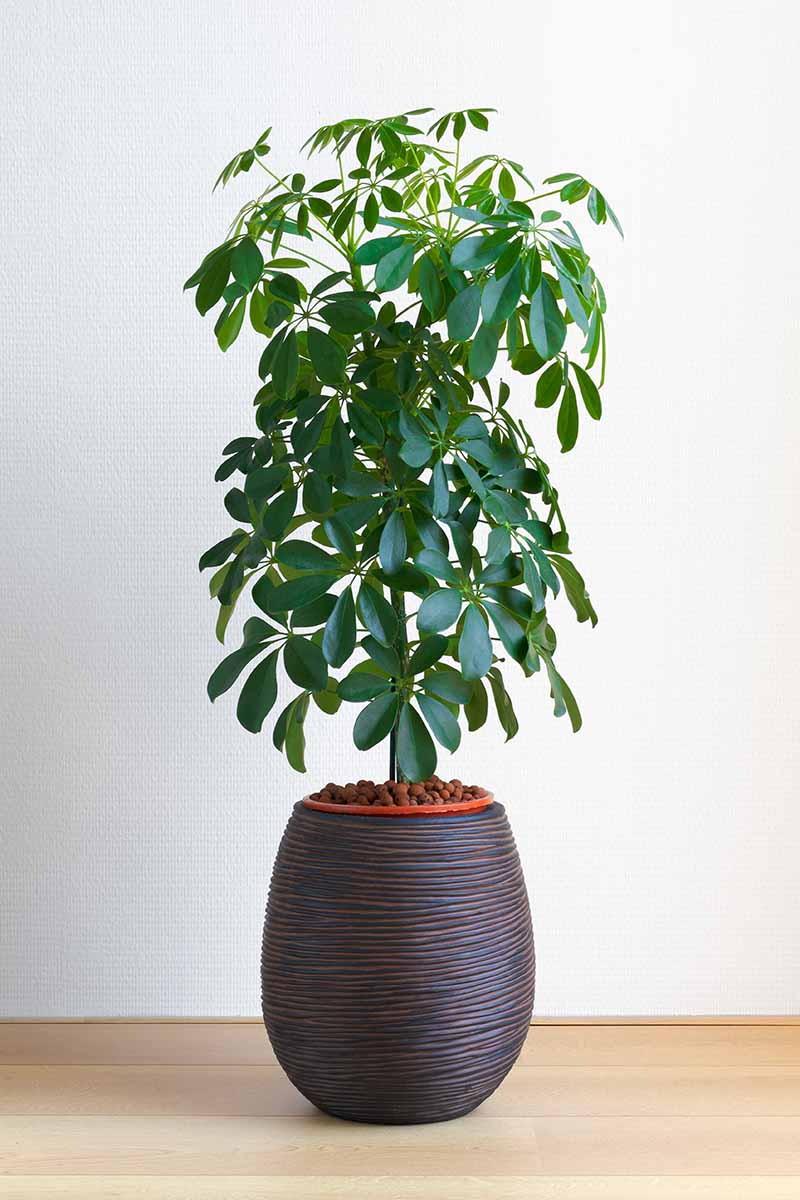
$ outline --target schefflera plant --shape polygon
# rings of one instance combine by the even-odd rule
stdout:
[[[203,316],[220,306],[213,329],[222,350],[230,349],[248,319],[260,341],[254,431],[229,441],[215,479],[237,481],[224,498],[236,528],[201,556],[200,569],[215,568],[209,590],[219,603],[218,640],[247,588],[258,611],[244,622],[242,645],[223,659],[208,681],[211,700],[226,692],[252,663],[238,700],[238,720],[256,734],[277,701],[279,664],[298,690],[274,722],[273,741],[297,771],[305,771],[304,725],[311,701],[330,715],[344,702],[361,706],[352,730],[356,746],[364,751],[389,738],[389,776],[418,782],[436,771],[436,742],[452,752],[459,746],[462,724],[476,731],[487,719],[490,692],[507,740],[519,727],[502,675],[508,662],[530,675],[544,669],[557,717],[567,713],[575,731],[581,723],[578,705],[555,665],[556,640],[547,605],[562,589],[580,622],[597,620],[583,580],[573,563],[561,499],[527,425],[532,408],[557,408],[556,428],[562,451],[571,451],[578,437],[580,400],[590,418],[599,419],[605,359],[604,293],[577,231],[561,210],[585,201],[592,222],[619,224],[602,192],[576,172],[553,175],[537,189],[519,163],[494,154],[462,155],[464,133],[487,130],[489,109],[468,109],[421,122],[429,108],[379,120],[349,119],[321,127],[305,145],[332,156],[332,167],[315,183],[302,174],[278,175],[268,165],[270,129],[226,166],[216,183],[224,185],[255,168],[267,186],[238,212],[226,240],[209,253],[187,283]],[[499,360],[517,382],[513,413],[508,380],[488,381]]]

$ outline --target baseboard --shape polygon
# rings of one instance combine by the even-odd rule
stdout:
[[[135,1018],[70,1018],[63,1020],[0,1020],[0,1067],[35,1066],[148,1066],[169,1064],[179,1066],[275,1066],[275,1059],[261,1021],[255,1018]],[[693,1064],[717,1065],[726,1063],[732,1048],[755,1063],[793,1062],[800,1071],[800,1018],[793,1016],[699,1016],[694,1017],[538,1018],[531,1032],[531,1051],[540,1063],[582,1062],[589,1065],[629,1060],[645,1054],[647,1061],[670,1065],[680,1058]]]

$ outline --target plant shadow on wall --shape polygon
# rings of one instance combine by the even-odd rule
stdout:
[[[567,714],[576,732],[582,723],[575,698],[555,665],[556,640],[547,605],[563,589],[579,621],[597,621],[583,578],[573,563],[561,499],[524,416],[511,413],[509,383],[487,381],[499,358],[521,382],[526,407],[557,408],[557,433],[563,453],[577,443],[580,407],[599,420],[605,360],[604,292],[577,231],[561,210],[584,202],[594,224],[618,223],[603,193],[577,173],[555,174],[537,187],[517,162],[488,153],[469,158],[462,151],[464,136],[488,129],[488,108],[447,113],[427,128],[426,108],[393,118],[345,120],[319,129],[306,146],[332,155],[332,166],[318,182],[271,171],[267,131],[223,169],[218,185],[256,169],[267,181],[264,190],[240,210],[225,241],[209,253],[188,281],[202,315],[221,305],[214,329],[221,350],[229,349],[248,320],[265,342],[257,367],[262,384],[254,398],[256,433],[236,437],[225,447],[216,480],[242,477],[225,495],[225,508],[238,527],[201,556],[200,568],[215,568],[209,589],[220,605],[216,633],[220,641],[246,588],[259,612],[244,622],[243,644],[221,662],[208,683],[211,700],[228,690],[256,659],[238,698],[237,719],[256,734],[276,703],[278,661],[299,691],[274,722],[273,741],[297,771],[304,771],[304,722],[311,702],[331,714],[344,702],[362,706],[352,730],[356,747],[365,751],[388,738],[392,779],[425,780],[436,771],[436,742],[452,752],[459,746],[462,720],[473,731],[486,721],[490,694],[508,739],[519,728],[499,665],[510,660],[529,676],[544,669],[557,716]]]

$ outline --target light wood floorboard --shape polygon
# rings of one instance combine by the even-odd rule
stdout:
[[[268,1177],[262,1176],[182,1176],[112,1176],[16,1177],[0,1182],[2,1200],[196,1200],[797,1200],[800,1190],[800,1177],[706,1176],[671,1178],[660,1176],[639,1176],[632,1178],[594,1176],[482,1177],[443,1176],[429,1180],[415,1176],[344,1176],[326,1179],[297,1176]]]
[[[654,1200],[800,1200],[800,1028],[797,1024],[549,1025],[534,1027],[516,1070],[476,1114],[455,1122],[415,1127],[359,1126],[320,1115],[295,1091],[275,1064],[262,1029],[252,1022],[20,1023],[0,1023],[0,1198],[115,1200],[346,1200]]]
[[[800,1116],[800,1069],[761,1068],[621,1067],[540,1067],[525,1062],[518,1064],[501,1088],[480,1107],[481,1116],[719,1116]],[[278,1067],[204,1066],[88,1066],[24,1067],[0,1068],[0,1115],[39,1116],[281,1116],[307,1116],[314,1111]]]

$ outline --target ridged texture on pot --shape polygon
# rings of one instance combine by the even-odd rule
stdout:
[[[470,1112],[498,1087],[516,1060],[526,1036],[533,1007],[535,964],[530,912],[521,866],[504,808],[496,802],[479,813],[394,821],[319,812],[296,804],[277,854],[267,910],[262,951],[263,1019],[280,1064],[296,1087],[320,1109],[346,1119],[385,1123],[418,1123],[448,1119]]]

